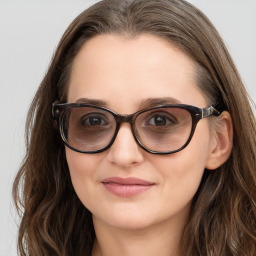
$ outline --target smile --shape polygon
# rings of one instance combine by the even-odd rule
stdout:
[[[151,188],[156,184],[151,182],[132,177],[130,178],[111,177],[106,179],[102,181],[103,186],[110,192],[115,195],[121,197],[130,197],[138,195],[151,189]]]

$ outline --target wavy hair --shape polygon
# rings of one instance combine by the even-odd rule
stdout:
[[[256,234],[256,125],[255,116],[252,110],[253,103],[246,91],[236,68],[219,34],[204,14],[192,5],[182,0],[102,0],[84,11],[72,22],[62,37],[45,76],[31,104],[26,123],[26,155],[13,184],[13,196],[16,206],[22,217],[19,229],[18,246],[19,254],[23,256],[53,256],[90,255],[95,237],[91,213],[82,205],[73,188],[65,155],[64,146],[53,121],[51,111],[52,103],[57,99],[65,102],[73,60],[88,39],[100,34],[115,34],[130,38],[146,33],[158,36],[175,45],[194,60],[197,68],[196,76],[198,85],[210,103],[221,102],[226,110],[231,114],[234,132],[233,148],[229,159],[215,171],[206,170],[197,193],[194,198],[189,217],[181,240],[182,256],[214,256],[218,255],[247,256],[255,256]]]

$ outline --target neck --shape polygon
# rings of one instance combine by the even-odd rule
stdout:
[[[168,223],[166,222],[157,224],[148,228],[137,230],[130,230],[117,228],[106,224],[94,218],[94,224],[96,235],[96,239],[94,244],[92,256],[139,256],[143,255],[152,256],[158,255],[159,256],[180,256],[179,250],[179,246],[182,234],[184,227],[184,223],[179,223],[171,221]]]

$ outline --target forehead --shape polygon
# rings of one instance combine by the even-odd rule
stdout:
[[[142,101],[153,98],[164,98],[168,97],[173,98],[182,103],[205,106],[205,101],[203,96],[196,84],[195,73],[195,66],[192,60],[185,54],[175,46],[162,39],[152,35],[142,35],[129,39],[120,36],[107,34],[94,37],[85,43],[76,57],[72,67],[70,83],[68,89],[68,102],[74,102],[81,98],[87,98],[101,100],[105,102],[110,107],[117,110],[125,109],[126,112],[139,106]]]

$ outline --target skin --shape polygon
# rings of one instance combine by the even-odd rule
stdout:
[[[129,123],[123,123],[115,141],[111,148],[104,152],[96,154],[81,154],[66,148],[66,155],[73,185],[80,200],[92,213],[96,235],[96,239],[93,250],[93,256],[101,255],[108,256],[122,255],[126,256],[147,255],[179,255],[179,243],[183,229],[188,218],[191,202],[198,188],[205,168],[214,169],[226,160],[227,150],[224,135],[219,135],[210,128],[209,119],[205,118],[199,122],[191,142],[183,151],[170,155],[154,155],[146,152],[137,145],[132,135]],[[150,35],[141,35],[131,39],[113,35],[99,35],[86,42],[74,60],[68,92],[68,102],[75,102],[82,98],[103,100],[108,108],[120,114],[131,114],[145,107],[145,100],[152,98],[161,98],[170,97],[181,103],[202,107],[208,107],[205,97],[196,85],[195,76],[195,65],[190,58],[174,46],[157,37]],[[124,198],[114,195],[105,189],[101,182],[108,177],[134,177],[153,182],[154,186],[146,192],[132,197]],[[226,133],[231,129],[228,115],[224,114],[223,121]],[[217,143],[220,137],[224,143]]]

